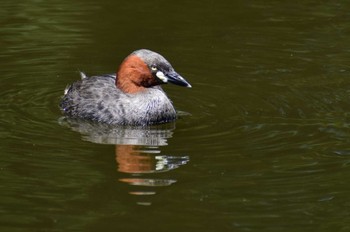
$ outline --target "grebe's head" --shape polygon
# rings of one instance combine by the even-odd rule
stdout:
[[[117,73],[117,79],[116,84],[118,88],[127,93],[135,93],[156,85],[170,83],[181,86],[188,87],[192,86],[182,77],[177,73],[171,65],[164,57],[157,53],[146,49],[140,49],[130,54],[121,64]]]

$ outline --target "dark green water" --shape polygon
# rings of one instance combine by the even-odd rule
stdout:
[[[121,3],[107,0],[93,1],[2,1],[0,12],[0,107],[0,148],[0,231],[250,231],[350,231],[350,113],[350,3],[346,1],[241,1],[136,1]],[[78,69],[90,74],[113,73],[126,55],[139,48],[149,48],[163,54],[194,87],[189,89],[169,85],[164,88],[179,111],[186,112],[175,124],[146,128],[113,128],[100,127],[63,120],[57,105],[66,85],[79,78]]]

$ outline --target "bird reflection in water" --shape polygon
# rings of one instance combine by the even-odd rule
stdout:
[[[59,123],[68,126],[73,130],[83,134],[83,139],[92,142],[102,144],[115,144],[115,158],[117,165],[117,170],[124,176],[118,180],[130,186],[128,193],[135,196],[140,196],[137,200],[137,204],[146,206],[152,204],[151,200],[144,197],[147,196],[155,195],[157,190],[161,187],[169,186],[177,181],[173,178],[164,178],[160,173],[168,172],[185,164],[189,161],[188,156],[180,156],[166,155],[162,154],[160,147],[166,146],[168,138],[172,137],[175,127],[175,123],[154,126],[142,127],[113,127],[63,118],[61,118]]]

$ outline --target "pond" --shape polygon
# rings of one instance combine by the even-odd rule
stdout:
[[[350,4],[346,1],[323,2],[312,0],[297,2],[263,1],[215,1],[205,0],[200,3],[188,1],[146,1],[118,2],[109,0],[93,1],[19,1],[3,3],[0,12],[1,73],[0,98],[1,111],[0,202],[0,231],[250,231],[350,231],[349,215],[350,143],[350,13]],[[141,48],[147,48],[158,52],[167,58],[178,72],[192,84],[191,89],[170,85],[162,86],[179,112],[179,119],[173,123],[147,127],[112,127],[73,120],[62,117],[58,104],[66,86],[79,78],[79,70],[91,75],[114,73],[124,58],[133,51]]]

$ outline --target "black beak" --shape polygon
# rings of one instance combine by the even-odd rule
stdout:
[[[173,84],[185,87],[191,88],[192,86],[182,77],[177,73],[174,71],[172,71],[166,74],[167,79],[168,77],[168,82]]]

